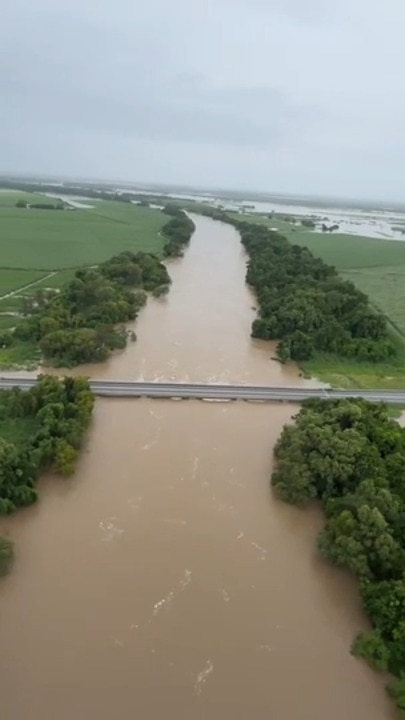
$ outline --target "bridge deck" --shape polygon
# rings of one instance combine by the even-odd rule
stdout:
[[[331,399],[361,397],[373,401],[405,405],[405,390],[366,390],[354,389],[350,390],[280,387],[214,384],[201,384],[187,383],[92,380],[90,385],[94,393],[99,396],[120,397],[179,398],[188,399],[192,398],[218,400],[238,400],[267,402],[272,401],[280,401],[298,403],[309,398]],[[14,377],[0,378],[0,389],[8,389],[13,386],[17,386],[23,389],[28,389],[36,382],[36,378],[22,378]]]

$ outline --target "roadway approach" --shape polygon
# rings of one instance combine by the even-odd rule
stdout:
[[[319,398],[327,400],[349,398],[363,398],[370,401],[394,404],[405,405],[405,390],[378,390],[344,389],[277,387],[246,385],[209,384],[201,384],[177,382],[163,382],[104,380],[90,380],[89,384],[95,395],[105,397],[138,398],[195,399],[224,401],[241,400],[253,402],[285,402],[298,403],[311,398]],[[0,378],[0,389],[8,389],[15,387],[27,390],[37,382],[37,378],[23,378],[17,377]]]

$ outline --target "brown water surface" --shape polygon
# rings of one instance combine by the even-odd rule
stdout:
[[[319,559],[313,542],[323,519],[316,511],[303,512],[275,501],[269,492],[272,446],[295,409],[287,405],[213,402],[97,399],[93,428],[73,479],[47,478],[40,483],[41,503],[2,521],[2,532],[9,532],[17,543],[18,557],[13,573],[0,584],[0,632],[2,651],[0,682],[2,720],[178,720],[386,720],[395,716],[383,690],[383,680],[349,655],[350,640],[364,626],[354,582]],[[138,342],[104,366],[85,368],[94,377],[225,381],[296,385],[304,383],[293,366],[286,368],[271,360],[269,347],[248,338],[254,302],[244,282],[246,260],[233,228],[199,217],[196,232],[184,258],[169,265],[174,284],[167,299],[150,302],[137,323]]]

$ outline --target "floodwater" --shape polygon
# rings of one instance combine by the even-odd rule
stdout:
[[[275,197],[270,201],[248,200],[250,201],[232,200],[209,194],[177,193],[167,193],[167,198],[180,199],[187,199],[220,207],[224,209],[237,212],[243,210],[249,212],[264,214],[276,213],[284,215],[292,215],[299,219],[316,216],[319,220],[319,225],[314,232],[322,232],[320,225],[324,222],[329,225],[337,223],[339,227],[339,233],[350,234],[388,240],[404,241],[405,223],[405,213],[399,210],[389,209],[383,209],[377,205],[375,209],[361,207],[361,202],[358,208],[352,207],[347,207],[342,200],[340,207],[335,203],[334,207],[328,207],[313,198],[310,203],[308,198],[304,205],[301,198],[284,197],[283,201],[277,201]],[[143,194],[155,195],[152,191],[143,191]]]
[[[273,500],[269,488],[272,446],[295,410],[288,405],[181,401],[98,399],[87,448],[72,479],[46,478],[40,483],[41,503],[2,521],[1,531],[14,537],[19,552],[14,570],[0,585],[0,635],[2,645],[0,683],[2,720],[161,720],[308,720],[387,720],[395,715],[383,689],[383,680],[349,655],[350,640],[365,625],[352,580],[317,557],[314,540],[323,520],[316,511],[303,512]],[[174,284],[167,299],[150,302],[137,323],[138,342],[102,368],[86,368],[89,374],[107,377],[302,384],[294,367],[286,368],[271,360],[269,348],[248,338],[254,300],[244,284],[245,258],[234,229],[201,217],[185,258],[169,265]]]

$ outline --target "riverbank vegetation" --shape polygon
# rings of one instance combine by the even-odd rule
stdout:
[[[128,334],[123,324],[135,319],[140,309],[146,303],[146,292],[166,288],[171,281],[166,268],[155,255],[146,253],[132,253],[127,251],[92,269],[77,270],[74,278],[58,291],[37,291],[33,298],[27,298],[23,308],[26,318],[12,331],[4,331],[0,335],[0,345],[7,349],[24,342],[38,348],[47,363],[56,366],[73,366],[84,363],[105,360],[114,349],[125,347]]]
[[[41,473],[50,470],[66,475],[73,473],[75,461],[82,446],[85,434],[91,420],[94,398],[87,381],[82,378],[66,378],[60,381],[57,377],[42,376],[34,386],[26,391],[16,388],[0,391],[0,514],[7,514],[37,501],[36,481]],[[7,538],[0,538],[0,576],[6,574],[10,567],[14,556],[13,545]]]
[[[391,340],[396,348],[395,354],[384,362],[367,362],[345,357],[338,353],[317,352],[311,360],[299,362],[306,374],[315,376],[324,381],[343,387],[369,387],[396,388],[405,385],[405,243],[387,239],[381,239],[338,233],[332,237],[310,231],[298,226],[293,226],[276,217],[257,214],[241,215],[237,213],[229,213],[232,222],[236,224],[242,220],[254,224],[270,228],[274,227],[293,244],[309,248],[313,255],[322,259],[328,264],[333,265],[341,278],[354,284],[356,288],[368,297],[370,306],[378,313],[383,314],[386,318]]]
[[[163,210],[164,213],[171,216],[171,220],[164,225],[162,232],[166,240],[163,249],[163,253],[165,257],[175,257],[182,256],[185,247],[189,242],[195,228],[194,224],[184,211],[180,209],[175,203],[168,203]]]
[[[62,380],[51,376],[41,376],[37,383],[27,391],[16,388],[0,391],[0,514],[7,514],[22,506],[28,505],[36,501],[37,497],[35,483],[40,473],[51,469],[63,474],[69,474],[73,471],[75,462],[91,419],[94,399],[87,380],[80,378],[66,378]]]
[[[405,430],[390,418],[385,407],[358,399],[332,401],[312,400],[306,403],[297,416],[295,425],[285,427],[275,449],[277,464],[272,476],[272,483],[277,496],[287,502],[303,506],[314,500],[320,501],[326,516],[326,524],[318,539],[318,546],[321,553],[335,564],[348,570],[358,578],[363,606],[372,624],[372,630],[361,634],[354,640],[352,652],[366,660],[376,669],[390,672],[398,678],[391,691],[399,707],[405,711],[405,436]]]
[[[238,226],[243,243],[250,257],[247,274],[247,281],[255,290],[260,306],[260,314],[253,324],[252,333],[255,338],[279,340],[278,355],[283,362],[290,359],[300,362],[311,359],[317,352],[325,352],[369,362],[385,361],[395,354],[395,347],[389,336],[385,318],[370,307],[367,296],[359,291],[353,284],[340,278],[334,267],[313,256],[307,248],[290,244],[283,236],[264,227],[241,222]]]
[[[284,223],[268,219],[264,216],[251,214],[247,217],[249,222],[262,225],[266,227],[277,226],[279,231],[292,243],[307,247],[316,257],[320,257],[327,263],[334,266],[341,277],[354,283],[356,287],[369,296],[371,304],[382,312],[401,334],[405,335],[405,242],[337,233],[333,238],[320,233],[308,232],[297,227],[293,230]],[[235,214],[231,214],[237,220],[241,218]]]

